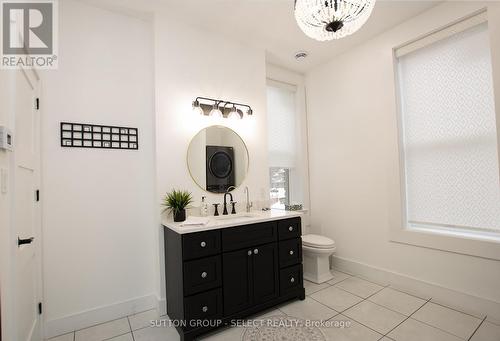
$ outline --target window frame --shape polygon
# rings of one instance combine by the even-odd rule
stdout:
[[[295,93],[295,102],[298,133],[302,142],[297,146],[298,157],[296,166],[292,168],[288,167],[289,171],[289,183],[290,199],[292,203],[298,187],[303,207],[302,211],[305,226],[309,225],[310,213],[310,186],[309,179],[308,132],[308,117],[306,105],[306,92],[304,76],[271,64],[266,64],[266,85],[274,85],[282,86],[289,89],[293,89]],[[300,177],[297,177],[297,171],[300,171]],[[269,165],[268,170],[271,168]]]
[[[400,193],[394,193],[394,201],[390,207],[399,207],[398,214],[389,214],[389,241],[394,242],[475,256],[489,259],[500,260],[500,233],[487,233],[470,230],[452,229],[413,224],[408,221],[407,212],[407,195],[405,154],[402,97],[400,90],[398,58],[402,55],[397,51],[413,44],[418,45],[420,40],[432,41],[432,34],[436,35],[437,41],[447,38],[454,29],[453,26],[469,28],[466,22],[487,22],[486,10],[482,10],[435,31],[407,43],[394,47],[392,52],[396,105],[399,172],[398,184]],[[497,135],[500,135],[498,130],[499,116],[497,102],[496,107],[497,129]],[[492,80],[495,84],[495,76]],[[498,150],[500,154],[500,145]],[[500,137],[498,143],[500,144]]]

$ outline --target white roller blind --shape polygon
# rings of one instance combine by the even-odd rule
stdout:
[[[277,167],[292,168],[296,166],[297,142],[296,94],[295,88],[291,86],[272,81],[268,81],[267,92],[268,139],[268,146],[270,167]]]
[[[414,41],[403,45],[395,49],[395,53],[396,57],[400,57],[404,55],[415,51],[437,42],[467,30],[483,23],[487,21],[487,12],[482,12],[475,15],[448,26],[436,32],[434,32]]]
[[[400,55],[398,59],[398,68],[401,104],[406,184],[407,218],[409,223],[500,232],[500,190],[496,124],[489,39],[487,23],[482,23],[422,47]]]

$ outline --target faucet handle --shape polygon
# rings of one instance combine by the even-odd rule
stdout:
[[[237,202],[233,201],[231,201],[232,209],[231,214],[236,214],[235,206]]]

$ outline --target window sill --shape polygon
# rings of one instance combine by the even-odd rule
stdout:
[[[283,208],[271,208],[271,210],[281,211],[288,212],[295,212],[308,213],[310,209],[304,208],[300,210],[287,210]]]
[[[390,241],[393,242],[429,248],[433,249],[496,260],[500,260],[500,236],[492,234],[479,234],[462,231],[452,231],[419,226],[412,226],[405,228],[392,228],[390,232]]]

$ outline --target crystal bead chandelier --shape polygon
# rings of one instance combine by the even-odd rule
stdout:
[[[308,36],[319,41],[324,41],[343,38],[357,31],[368,19],[374,7],[375,0],[295,0],[295,17],[299,27]]]

